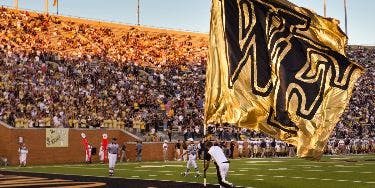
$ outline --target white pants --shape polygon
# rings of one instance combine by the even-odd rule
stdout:
[[[196,155],[189,155],[189,159],[187,163],[187,169],[190,169],[192,167],[197,168],[196,157]]]
[[[20,154],[19,158],[20,164],[21,165],[26,165],[27,154]]]
[[[183,155],[183,160],[186,161],[187,161],[187,155]],[[184,153],[182,154],[186,153],[186,151],[184,148],[182,153]]]
[[[176,152],[177,158],[175,159],[180,160],[180,149],[176,149]]]
[[[167,157],[168,153],[168,150],[167,149],[163,149],[163,157],[165,162],[168,158],[168,155]]]
[[[221,184],[227,184],[222,182],[225,181],[226,181],[227,174],[229,170],[229,163],[219,163],[221,164],[215,163],[216,167],[218,180],[220,185],[220,188],[222,188],[226,187]]]
[[[117,158],[117,154],[114,154],[108,153],[109,167],[109,169],[114,169],[116,162]]]
[[[85,161],[87,162],[91,161],[91,151],[90,150],[86,151],[88,150],[85,150]]]
[[[100,161],[104,161],[104,152],[102,151],[99,152]]]

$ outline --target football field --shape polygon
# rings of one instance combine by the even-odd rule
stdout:
[[[315,162],[302,159],[292,158],[282,158],[242,159],[231,160],[228,180],[238,186],[260,188],[309,188],[322,187],[326,188],[330,187],[349,188],[371,188],[375,187],[375,155],[358,155],[354,156],[324,156],[320,162]],[[138,163],[130,162],[117,164],[115,173],[115,177],[121,177],[129,179],[152,180],[167,180],[189,182],[203,182],[203,178],[195,178],[193,172],[186,177],[183,177],[179,174],[185,170],[185,162],[168,161],[170,162],[144,162]],[[72,165],[29,166],[24,168],[14,167],[3,168],[1,170],[31,172],[36,172],[60,174],[97,176],[100,177],[107,176],[108,170],[107,165],[103,164],[74,164]],[[209,184],[217,184],[216,171],[212,163],[207,174],[207,180]],[[203,161],[199,161],[200,172],[202,172]]]

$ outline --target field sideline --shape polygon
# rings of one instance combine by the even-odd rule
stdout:
[[[314,187],[366,188],[375,187],[375,155],[357,155],[355,156],[326,156],[322,158],[321,162],[313,162],[302,159],[290,158],[277,158],[249,159],[231,160],[229,177],[228,180],[239,186],[258,188],[305,188]],[[170,161],[165,163],[163,162],[121,163],[117,164],[115,177],[122,177],[130,179],[167,180],[189,182],[203,182],[203,178],[195,178],[193,172],[187,177],[183,177],[179,174],[185,170],[185,162]],[[75,164],[71,165],[30,166],[25,168],[13,167],[1,168],[2,170],[51,173],[78,175],[107,176],[107,165],[103,164],[92,164],[88,165],[82,164]],[[208,183],[213,184],[217,184],[216,173],[213,163],[208,171],[207,178]],[[202,161],[199,161],[200,169],[202,172]]]

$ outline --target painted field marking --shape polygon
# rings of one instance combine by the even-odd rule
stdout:
[[[371,184],[375,184],[375,182],[366,182],[364,183]]]
[[[244,174],[230,174],[236,176],[242,176],[246,174]]]
[[[333,179],[331,179],[320,179],[323,181],[329,181]]]
[[[363,181],[361,181],[352,181],[355,183],[359,183]]]
[[[163,168],[165,166],[163,165],[141,165],[141,166],[137,168]],[[134,167],[136,168],[138,167]]]
[[[342,173],[350,173],[354,171],[335,171],[333,172]]]
[[[374,172],[372,172],[359,172],[362,174],[370,174]]]
[[[276,169],[269,169],[267,170],[274,171],[281,171],[290,170],[287,168],[278,168]]]
[[[253,176],[263,177],[266,175],[255,175]]]
[[[175,172],[173,171],[169,171],[165,170],[167,171],[158,171],[156,172],[166,173]]]
[[[305,178],[309,180],[314,180],[318,178],[311,177],[309,178]]]
[[[302,179],[302,177],[292,177],[290,178],[297,179]]]
[[[258,168],[239,168],[241,169],[254,170],[260,169]],[[244,165],[248,165],[250,164],[246,164]]]
[[[164,174],[167,176],[172,176],[174,174]]]
[[[286,161],[275,161],[263,160],[261,161],[246,161],[245,163],[251,164],[256,163],[281,163]]]
[[[325,170],[314,169],[310,169],[312,170],[305,170],[303,171],[314,172],[321,172]]]
[[[149,176],[152,177],[156,177],[157,175],[150,174]]]
[[[183,167],[185,165],[162,165],[165,167]]]
[[[130,176],[133,178],[139,178],[141,176]]]
[[[335,180],[339,182],[345,182],[349,180],[347,180]]]
[[[242,169],[238,171],[242,172],[246,172],[250,170],[242,170]]]
[[[254,179],[258,181],[263,181],[265,179]]]
[[[286,176],[284,176],[272,176],[276,178],[282,178]]]
[[[140,170],[133,170],[131,171],[144,172],[149,171],[151,170],[142,169],[138,169]]]

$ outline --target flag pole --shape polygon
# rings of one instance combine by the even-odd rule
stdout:
[[[324,17],[328,16],[326,14],[327,7],[326,4],[326,0],[324,0]]]
[[[203,183],[205,188],[207,183],[206,175],[206,171],[204,170],[206,166],[206,149],[207,151],[206,144],[206,138],[207,128],[206,123],[204,123],[203,138],[204,149],[203,154],[203,171],[204,169],[203,174],[204,178]]]
[[[18,0],[14,0],[14,6],[17,11],[18,9]]]
[[[344,0],[344,4],[345,18],[345,31],[346,35],[348,35],[347,20],[347,0]]]
[[[139,27],[140,23],[140,0],[137,0],[137,24]]]
[[[56,0],[56,12],[58,16],[59,14],[59,0]]]
[[[45,13],[48,14],[48,0],[45,0]]]

